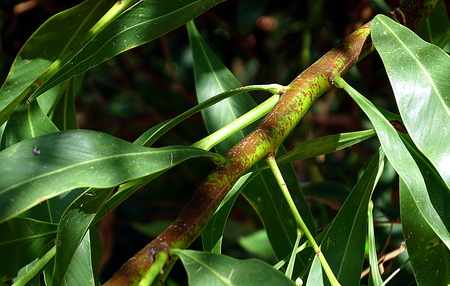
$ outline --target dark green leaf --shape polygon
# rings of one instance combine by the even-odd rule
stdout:
[[[432,241],[439,241],[439,239],[431,228],[414,202],[414,198],[405,183],[401,179],[400,184],[400,196],[402,219],[402,225],[404,236],[406,237],[407,249],[410,256],[425,247]],[[447,247],[443,244],[438,245],[427,249],[412,260],[411,262],[417,283],[417,285],[447,285],[450,278],[450,253]]]
[[[175,147],[153,148],[141,147],[100,132],[77,130],[71,130],[22,141],[0,152],[0,172],[4,178],[0,181],[0,203],[3,207],[0,211],[0,222],[19,214],[37,204],[50,198],[76,188],[85,187],[105,188],[115,186],[129,180],[160,172],[192,157],[205,156],[212,157],[220,160],[219,155],[195,148],[182,146]]]
[[[170,252],[180,257],[187,271],[189,279],[189,285],[194,286],[199,285],[207,285],[211,286],[216,285],[237,285],[241,286],[266,285],[295,285],[292,281],[287,278],[280,272],[276,270],[268,264],[256,259],[239,260],[222,255],[197,251],[176,249]]]
[[[450,26],[449,16],[448,15],[446,6],[445,1],[441,1],[426,19],[422,23],[417,30],[417,34],[422,37],[426,41],[438,45],[441,38]],[[443,48],[448,52],[450,49],[450,44]]]
[[[58,234],[56,238],[56,243],[57,247],[52,280],[52,285],[60,285],[64,278],[70,274],[65,271],[71,271],[69,266],[73,266],[73,263],[77,263],[76,260],[77,251],[79,254],[82,241],[86,240],[86,233],[93,223],[98,211],[110,194],[112,189],[89,189],[75,200],[67,209],[61,218],[58,228]],[[88,264],[92,267],[92,263]]]
[[[40,257],[46,253],[49,250],[48,243],[54,239],[56,235],[57,226],[56,224],[44,222],[26,218],[15,218],[11,220],[0,224],[0,257],[4,258],[0,260],[0,277],[12,279],[17,275],[17,271],[35,259]]]
[[[291,162],[297,160],[312,158],[321,155],[326,154],[349,147],[368,139],[375,135],[375,130],[366,130],[364,131],[354,132],[330,135],[306,141],[296,146],[293,150],[286,154],[280,157],[277,161],[278,164],[283,164],[287,162]]]
[[[342,285],[359,285],[365,250],[365,236],[367,225],[367,212],[370,197],[383,171],[385,159],[382,151],[375,155],[356,185],[351,192],[332,222],[320,236],[321,249],[336,277]],[[329,284],[329,281],[324,284]]]
[[[23,140],[57,132],[59,131],[56,127],[42,111],[37,101],[32,103],[28,104],[23,103],[18,106],[14,112],[12,117],[6,124],[5,130],[2,138],[1,149],[3,149],[13,144]]]
[[[58,98],[52,112],[52,120],[55,124],[61,131],[73,129],[78,129],[78,125],[75,104],[75,95],[78,88],[83,78],[81,75],[77,77],[71,78],[62,84],[60,86],[58,93]]]
[[[55,279],[56,268],[55,269],[53,275],[53,283],[50,285],[90,285],[94,286],[98,285],[94,276],[94,272],[92,258],[92,245],[90,231],[84,237],[81,242],[78,246],[72,258],[68,267],[67,272],[62,283]],[[55,261],[55,267],[59,266],[58,265],[58,252]]]

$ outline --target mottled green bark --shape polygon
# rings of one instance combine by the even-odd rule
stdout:
[[[251,167],[269,154],[276,153],[277,149],[311,106],[316,99],[332,87],[329,79],[337,75],[343,75],[362,58],[374,50],[370,37],[370,23],[367,23],[356,31],[345,38],[336,46],[292,81],[287,88],[280,101],[266,117],[258,127],[230,150],[225,156],[227,160],[226,164],[215,168],[205,180],[187,207],[180,215],[165,231],[128,261],[105,285],[136,285],[145,271],[151,267],[155,254],[161,251],[167,251],[172,248],[187,248],[202,231],[226,194],[237,180],[241,176]],[[439,1],[423,0],[421,1],[407,1],[399,7],[387,14],[392,18],[412,29],[417,28]]]

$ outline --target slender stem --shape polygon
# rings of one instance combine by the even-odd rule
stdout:
[[[213,133],[199,141],[191,145],[200,149],[209,150],[214,146],[218,144],[232,135],[238,131],[244,128],[263,116],[269,112],[278,101],[280,96],[279,94],[276,94],[271,97],[256,107],[237,119],[230,123]]]
[[[290,279],[292,279],[293,269],[294,271],[295,260],[297,253],[298,246],[303,235],[303,231],[301,229],[297,229],[297,237],[295,242],[293,251],[292,251],[288,266],[287,265],[285,276],[289,278]]]
[[[138,284],[137,286],[147,286],[151,285],[157,276],[160,275],[161,270],[168,260],[169,256],[168,252],[161,251],[155,254],[155,260],[152,266],[146,271],[141,280]]]
[[[204,109],[229,97],[242,93],[252,91],[266,91],[279,95],[283,93],[286,87],[278,84],[268,84],[266,85],[253,85],[241,87],[226,91],[216,95],[186,111],[172,119],[165,122],[153,128],[146,132],[133,143],[144,146],[150,146],[158,139],[168,131],[181,122],[186,119],[198,112]],[[147,133],[152,134],[147,136]]]
[[[312,246],[328,278],[332,285],[340,285],[335,276],[318,245],[301,216],[292,198],[282,175],[280,169],[279,169],[274,156],[269,155],[265,159],[272,171],[288,204],[289,207],[292,212],[297,223],[301,230],[304,234],[309,242]]]
[[[56,253],[56,246],[52,248],[42,257],[22,276],[13,284],[11,285],[16,286],[20,286],[29,285],[30,282],[38,276],[38,274],[42,272],[47,265],[51,262],[54,257]]]

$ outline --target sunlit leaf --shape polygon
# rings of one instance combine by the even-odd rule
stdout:
[[[228,257],[228,256],[211,253],[202,252],[190,250],[183,250],[177,249],[170,252],[180,257],[187,271],[189,280],[189,285],[194,286],[199,285],[237,285],[241,286],[260,285],[295,285],[291,280],[287,278],[280,272],[276,270],[268,264],[256,259],[240,260]]]
[[[186,0],[174,1],[154,0],[152,1],[137,1],[137,4],[127,9],[110,22],[94,36],[85,46],[77,47],[78,52],[65,63],[37,92],[41,92],[75,75],[78,75],[110,58],[118,54],[153,40],[184,24],[188,21],[196,17],[224,0]]]
[[[217,154],[186,146],[155,148],[148,148],[135,145],[106,134],[92,131],[74,130],[51,134],[23,141],[13,145],[0,152],[0,172],[4,178],[0,181],[0,203],[2,207],[0,211],[0,221],[4,221],[10,217],[15,216],[37,204],[50,198],[76,188],[85,187],[105,188],[115,186],[126,181],[166,170],[179,163],[193,157],[204,156],[219,158]]]
[[[450,276],[450,251],[443,243],[433,247],[428,247],[429,241],[439,241],[438,237],[427,223],[419,210],[412,200],[413,198],[410,191],[401,179],[399,188],[400,194],[400,207],[402,223],[402,228],[406,241],[407,250],[410,257],[425,247],[428,248],[411,261],[412,266],[418,285],[444,285]],[[405,144],[417,163],[427,186],[429,196],[434,207],[439,214],[447,228],[450,227],[450,210],[448,207],[450,204],[450,191],[447,186],[431,163],[428,160],[417,148],[413,143],[409,136],[404,135],[402,138]],[[441,275],[432,275],[437,272]]]
[[[427,187],[424,179],[417,164],[400,137],[399,132],[393,126],[373,104],[340,78],[337,81],[338,86],[343,87],[352,97],[369,118],[376,131],[382,147],[389,161],[400,177],[404,180],[414,199],[413,201],[429,225],[444,243],[450,248],[450,235],[442,219],[434,207],[427,192]]]
[[[410,30],[384,16],[380,15],[374,19],[372,26],[372,38],[376,48],[382,59],[389,77],[402,118],[408,132],[417,147],[431,161],[446,183],[450,188],[450,146],[449,142],[450,134],[450,86],[448,82],[448,75],[450,71],[450,57],[441,49],[422,40]]]
[[[62,55],[71,51],[74,47],[70,44],[73,44],[83,36],[104,14],[112,5],[111,1],[105,0],[100,1],[96,0],[88,0],[75,7],[64,11],[52,17],[37,30],[28,40],[22,48],[16,58],[5,82],[0,90],[0,125],[4,122],[19,103],[23,100],[26,95],[19,97],[35,79],[39,77],[48,67]]]
[[[111,12],[112,19],[104,19],[104,26],[94,30],[90,30],[111,5],[111,1],[87,1],[72,9],[67,10],[55,16],[45,23],[30,39],[22,49],[17,58],[13,69],[0,93],[0,124],[5,121],[17,104],[30,95],[35,97],[53,87],[74,76],[79,75],[95,66],[120,53],[153,40],[182,25],[224,0],[200,0],[164,1],[159,0],[155,1],[141,1],[117,15]],[[120,11],[122,5],[131,3],[135,1],[118,1],[114,9]],[[42,74],[43,77],[30,87],[31,83]],[[73,18],[69,25],[66,24],[69,17]],[[48,47],[53,44],[59,45],[53,49]],[[24,72],[28,76],[21,76]],[[20,77],[25,79],[17,81]],[[42,50],[46,52],[41,54]]]

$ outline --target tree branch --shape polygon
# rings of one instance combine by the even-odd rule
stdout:
[[[281,100],[265,118],[258,127],[230,150],[225,156],[227,162],[222,166],[216,167],[205,180],[186,208],[174,222],[154,240],[140,251],[121,267],[105,285],[136,285],[140,280],[143,274],[151,267],[157,253],[161,251],[167,252],[172,248],[187,248],[203,230],[221,201],[236,181],[256,163],[264,158],[268,153],[276,153],[277,149],[283,142],[307,111],[315,100],[332,87],[328,78],[344,74],[361,59],[374,50],[370,36],[370,22],[369,22],[345,38],[337,45],[292,81],[287,88]],[[434,8],[440,0],[410,0],[388,13],[390,17],[411,29],[416,29]]]

